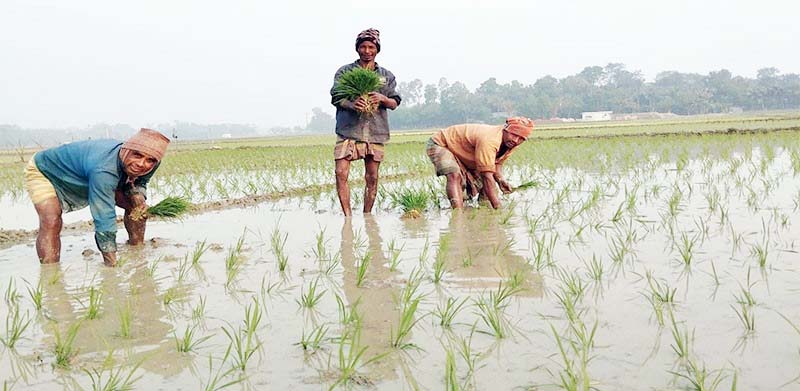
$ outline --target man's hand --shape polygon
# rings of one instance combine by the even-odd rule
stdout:
[[[397,102],[393,99],[389,98],[382,94],[378,92],[369,92],[369,98],[372,103],[376,105],[382,106],[394,110],[397,106]]]
[[[503,178],[496,178],[496,181],[499,186],[501,190],[504,194],[511,194],[514,190],[512,186]]]
[[[115,267],[117,263],[116,252],[101,252],[103,259],[105,265],[111,267]]]

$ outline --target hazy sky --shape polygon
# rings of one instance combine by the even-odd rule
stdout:
[[[427,83],[436,83],[441,78],[464,81],[471,90],[491,76],[503,83],[515,80],[529,84],[546,75],[561,77],[579,72],[586,66],[620,62],[652,79],[661,70],[704,73],[725,68],[737,75],[753,77],[758,68],[773,66],[785,73],[800,73],[800,1],[703,1],[699,0],[515,1],[416,0],[392,1],[248,1],[146,0],[128,1],[0,0],[0,124],[16,124],[27,127],[82,126],[99,122],[127,123],[135,127],[177,120],[205,123],[236,122],[268,126],[304,124],[313,106],[332,112],[328,92],[336,68],[357,58],[354,48],[355,35],[368,26],[381,30],[382,50],[377,59],[403,82],[418,78]]]

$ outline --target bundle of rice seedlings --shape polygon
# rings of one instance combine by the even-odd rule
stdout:
[[[180,197],[168,197],[157,204],[148,208],[148,214],[151,216],[155,216],[167,218],[178,218],[188,211],[192,204],[187,199]]]
[[[430,201],[430,194],[423,189],[404,188],[389,194],[393,206],[400,206],[404,213],[402,217],[411,218],[416,218],[421,217],[422,213],[427,207]]]
[[[333,89],[333,98],[337,103],[343,100],[355,101],[361,96],[368,104],[363,113],[367,114],[371,114],[378,110],[378,105],[371,102],[368,95],[371,92],[377,91],[382,87],[384,82],[378,74],[372,70],[360,67],[356,67],[342,74]]]

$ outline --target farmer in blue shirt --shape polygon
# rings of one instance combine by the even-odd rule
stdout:
[[[142,129],[124,143],[116,140],[92,140],[76,142],[39,152],[33,156],[25,170],[26,186],[39,216],[39,229],[36,242],[37,253],[41,263],[55,263],[60,261],[62,214],[89,206],[95,226],[95,241],[107,266],[116,266],[116,218],[115,205],[125,209],[124,224],[129,236],[128,244],[139,245],[143,243],[147,213],[145,190],[148,182],[159,165],[169,144],[169,139],[155,130]]]

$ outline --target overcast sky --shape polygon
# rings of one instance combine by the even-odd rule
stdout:
[[[395,74],[399,82],[419,78],[425,83],[436,83],[440,77],[463,82],[472,90],[491,76],[504,83],[515,79],[527,85],[548,74],[560,78],[589,66],[621,61],[630,70],[641,70],[649,81],[664,70],[703,73],[724,68],[738,75],[754,77],[758,68],[774,66],[784,73],[800,73],[800,1],[609,0],[605,1],[428,0],[376,1],[250,1],[146,0],[128,1],[0,0],[0,124],[16,124],[26,127],[84,126],[100,122],[129,124],[135,127],[177,120],[205,123],[251,123],[260,126],[303,125],[313,106],[332,112],[328,92],[336,68],[357,58],[353,43],[358,32],[371,26],[381,31],[382,51],[376,60]]]

